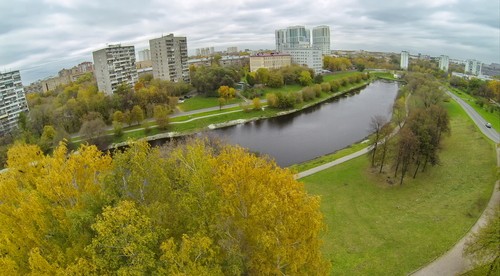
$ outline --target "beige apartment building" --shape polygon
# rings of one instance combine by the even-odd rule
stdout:
[[[253,72],[257,71],[259,68],[276,69],[291,65],[292,58],[290,54],[276,53],[261,53],[254,55],[250,56],[250,71]]]

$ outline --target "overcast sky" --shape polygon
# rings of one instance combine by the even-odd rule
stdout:
[[[0,0],[0,71],[20,70],[24,84],[55,74],[64,67],[69,68],[83,61],[92,61],[92,51],[102,48],[108,44],[119,43],[136,46],[136,51],[149,46],[149,39],[172,33],[176,36],[187,36],[190,55],[194,53],[196,48],[213,46],[217,50],[224,50],[232,45],[242,49],[275,49],[274,30],[293,25],[304,25],[309,28],[319,25],[329,25],[331,32],[331,49],[399,52],[406,49],[412,54],[422,53],[434,56],[445,54],[457,59],[477,59],[487,63],[500,63],[500,0],[492,0],[321,0],[317,1],[295,0],[143,0],[136,1],[128,0],[113,1],[107,0]]]

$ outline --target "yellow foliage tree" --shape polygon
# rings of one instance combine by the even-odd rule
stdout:
[[[8,170],[0,175],[0,275],[46,274],[52,275],[127,274],[227,275],[256,274],[326,275],[329,267],[321,255],[319,235],[324,226],[319,208],[319,198],[306,193],[302,183],[296,181],[289,170],[280,168],[273,162],[256,156],[241,148],[203,140],[196,140],[179,146],[162,149],[152,148],[145,142],[132,142],[127,150],[115,153],[113,159],[92,146],[81,146],[77,152],[69,152],[64,144],[56,148],[51,156],[45,156],[38,147],[19,144],[9,150]]]

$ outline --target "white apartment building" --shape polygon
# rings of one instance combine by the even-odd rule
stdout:
[[[479,61],[474,59],[470,59],[465,61],[465,73],[467,74],[476,75],[481,75],[482,63]]]
[[[312,35],[312,45],[314,48],[318,48],[322,50],[323,55],[329,55],[331,54],[330,45],[330,30],[329,26],[323,25],[322,26],[318,26],[313,28]]]
[[[93,52],[94,68],[94,72],[97,82],[99,91],[101,91],[108,95],[112,95],[120,84],[125,83],[133,86],[138,79],[138,76],[135,63],[135,50],[134,46],[122,46],[119,44],[115,45],[110,45],[106,48]]]
[[[29,111],[19,71],[15,71],[0,73],[0,135],[3,135],[17,128],[19,115],[22,112],[27,112]]]
[[[150,61],[151,59],[150,49],[145,49],[138,52],[139,59],[137,60],[139,61]]]
[[[409,58],[409,52],[405,51],[402,51],[401,54],[400,64],[400,68],[403,70],[408,70]]]
[[[290,55],[292,63],[300,65],[304,65],[314,70],[315,74],[321,74],[322,72],[323,61],[322,60],[323,55],[322,54],[322,50],[315,48],[286,48],[283,52]]]
[[[282,53],[273,53],[267,54],[262,53],[250,56],[250,71],[253,72],[257,71],[259,68],[276,69],[291,65],[291,55]]]
[[[448,72],[449,68],[449,57],[446,55],[441,55],[439,61],[439,69],[442,70],[446,72]]]
[[[172,81],[176,82],[181,81],[189,82],[188,54],[187,41],[186,37],[176,37],[172,34],[154,39],[149,41],[150,45],[153,74],[154,78]]]

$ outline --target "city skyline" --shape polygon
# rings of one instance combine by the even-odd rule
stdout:
[[[231,46],[240,49],[275,49],[274,30],[288,26],[303,25],[309,28],[320,25],[329,25],[331,30],[331,49],[381,51],[398,53],[402,50],[436,56],[447,55],[452,59],[476,59],[485,63],[500,62],[498,1],[423,0],[407,2],[388,1],[373,3],[367,0],[351,1],[323,1],[316,3],[301,1],[215,1],[171,3],[163,3],[159,1],[129,2],[66,0],[62,1],[47,0],[39,2],[19,1],[13,6],[6,2],[0,3],[0,15],[3,19],[0,25],[0,71],[20,70],[24,84],[56,74],[61,68],[68,68],[82,61],[91,60],[92,52],[109,44],[135,45],[137,51],[147,48],[149,40],[169,33],[187,37],[189,54],[193,54],[196,48],[213,46],[217,49],[225,49]]]

